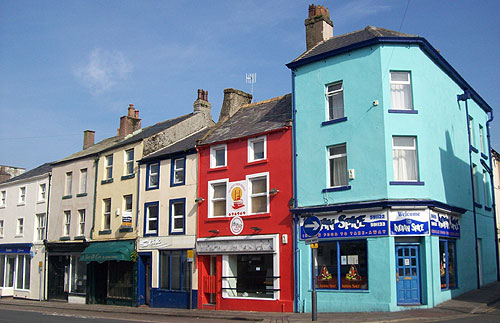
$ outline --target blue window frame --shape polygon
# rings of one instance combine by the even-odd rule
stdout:
[[[146,169],[146,190],[158,189],[159,188],[160,168],[160,162],[158,161],[159,162],[154,162],[147,164]]]
[[[440,253],[440,266],[441,288],[443,290],[453,289],[457,288],[457,284],[456,259],[456,245],[455,240],[444,239],[440,239],[439,243]]]
[[[165,250],[160,252],[160,289],[176,291],[188,291],[189,289],[191,276],[189,272],[189,268],[187,260],[186,250]]]
[[[144,204],[144,236],[157,236],[159,227],[159,202],[149,202]]]
[[[175,157],[171,159],[171,167],[170,186],[178,186],[183,185],[185,184],[186,164],[186,158],[185,156],[181,156],[179,157]]]
[[[169,205],[170,214],[169,219],[169,235],[181,235],[185,234],[185,223],[186,207],[185,198],[181,198],[179,199],[174,199],[170,200]]]

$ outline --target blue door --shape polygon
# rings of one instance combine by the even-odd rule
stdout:
[[[396,245],[396,271],[397,293],[397,305],[408,305],[421,304],[420,298],[419,261],[419,247],[415,245],[407,246],[409,245]]]

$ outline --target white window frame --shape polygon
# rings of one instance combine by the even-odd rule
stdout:
[[[230,181],[226,178],[227,179],[222,179],[211,181],[208,182],[208,192],[209,198],[208,196],[209,204],[209,212],[208,217],[211,218],[221,218],[227,216],[227,205],[226,208],[226,214],[222,216],[214,216],[213,203],[215,201],[220,201],[224,200],[227,204],[227,189],[229,182]],[[225,198],[219,198],[214,200],[214,191],[213,187],[221,184],[225,184],[226,186],[226,193]]]
[[[248,154],[248,162],[253,162],[257,161],[266,160],[267,158],[267,136],[261,136],[257,137],[248,139],[248,148],[247,146]],[[263,142],[263,150],[264,154],[263,158],[255,158],[254,148],[256,143],[260,143],[258,142]]]
[[[113,154],[112,154],[105,156],[105,158],[104,163],[105,161],[104,170],[104,180],[108,180],[113,178]]]
[[[218,145],[210,147],[210,168],[215,168],[226,167],[227,165],[227,145],[225,144],[221,144],[223,145]],[[216,162],[216,155],[217,151],[219,151],[223,149],[224,151],[224,164],[222,165],[217,165]]]
[[[128,195],[123,195],[123,207],[122,205],[124,215],[132,215],[133,205],[133,195],[131,194],[126,194]],[[130,198],[130,209],[127,209],[127,198]]]
[[[23,186],[19,188],[19,197],[18,204],[25,204],[26,202],[26,186]]]
[[[65,196],[69,196],[72,195],[72,176],[73,172],[71,171],[65,173],[65,183],[64,194]]]
[[[6,198],[7,194],[6,190],[2,190],[1,192],[0,190],[0,207],[5,207],[6,205]]]
[[[415,136],[392,136],[392,147],[393,155],[392,153],[393,161],[393,175],[394,181],[401,182],[418,182],[419,180],[419,171],[418,158],[417,137]],[[407,179],[397,178],[396,170],[394,166],[394,151],[397,150],[410,150],[415,151],[415,167],[416,175],[415,173],[416,178],[414,179]],[[413,147],[403,146],[395,146],[394,142],[394,138],[400,138],[398,137],[411,138],[413,139]]]
[[[79,209],[78,212],[79,217],[78,236],[83,236],[85,233],[85,227],[86,213],[86,209]]]
[[[485,206],[489,206],[490,201],[489,203],[488,184],[487,174],[486,170],[483,170],[483,179],[484,197],[484,204]]]
[[[133,148],[125,151],[124,156],[124,176],[131,175],[134,173],[134,150]],[[129,156],[129,153],[132,153],[132,156]],[[132,157],[132,159],[129,158]]]
[[[26,268],[31,265],[30,264],[31,258],[29,255],[23,254],[18,254],[14,256],[16,257],[15,258],[14,281],[14,289],[17,290],[25,290],[23,291],[29,290],[26,285]],[[22,286],[18,286],[18,282],[19,266],[22,266]],[[22,259],[22,263],[21,264],[19,260],[20,258]],[[30,271],[30,276],[31,274],[31,269]]]
[[[36,226],[37,224],[36,233],[36,240],[39,241],[43,241],[45,238],[46,218],[46,214],[44,213],[38,213],[40,214],[36,214]]]
[[[413,92],[411,78],[411,72],[409,71],[399,71],[393,70],[395,71],[390,71],[390,83],[391,105],[391,109],[394,110],[410,111],[414,110],[413,96]],[[410,106],[408,107],[396,107],[395,108],[393,100],[392,95],[393,88],[392,90],[393,85],[405,85],[409,86],[409,98],[408,98]],[[397,74],[406,73],[408,77],[408,81],[393,81],[392,77],[394,73],[399,73]]]
[[[149,164],[147,167],[147,182],[146,189],[154,189],[159,188],[159,182],[160,162],[156,162]],[[157,181],[156,185],[152,185],[151,180],[151,178],[156,175]],[[158,165],[157,170],[157,171],[153,173],[151,170],[153,165]]]
[[[473,164],[472,165],[473,183],[474,203],[479,203],[478,191],[476,175],[477,171],[477,165]]]
[[[173,159],[173,164],[174,162],[173,169],[173,184],[180,184],[185,183],[186,177],[185,166],[187,159],[186,161],[186,157],[180,157],[182,158],[177,158]],[[182,172],[183,174],[183,181],[179,181],[175,178],[177,178],[176,173],[178,172]],[[178,168],[177,161],[181,161],[180,164],[181,167]]]
[[[152,202],[152,203],[145,206],[145,225],[146,227],[144,232],[148,235],[158,235],[159,231],[160,219],[160,206],[159,202]],[[157,214],[156,218],[154,218],[150,217],[150,210],[148,209],[153,206],[157,208]],[[156,230],[151,230],[149,226],[149,223],[154,221],[155,220],[156,220],[157,226]]]
[[[484,135],[484,129],[481,124],[480,126],[479,124],[479,132],[480,148],[480,152],[483,154],[485,154]]]
[[[0,238],[3,238],[4,236],[4,220],[2,220],[4,219],[0,220]],[[0,274],[4,274],[2,273],[0,272]]]
[[[340,119],[345,117],[345,105],[343,91],[343,81],[341,80],[326,85],[325,94],[326,98],[327,112],[327,120],[335,120]],[[330,97],[340,96],[338,95],[342,96],[342,115],[338,117],[334,117],[334,111],[333,107],[330,106]],[[329,87],[333,86],[337,86],[335,85],[340,85],[340,89],[329,91]]]
[[[349,184],[348,170],[347,159],[347,144],[345,143],[341,143],[343,144],[338,144],[330,146],[327,147],[327,156],[328,160],[327,165],[328,178],[327,179],[328,181],[327,186],[328,188],[341,187],[348,186]],[[330,164],[332,160],[339,159],[341,158],[345,158],[346,160],[346,181],[345,185],[332,185],[332,182],[333,174],[331,174],[331,168]],[[330,150],[333,148],[344,146],[345,150],[345,153],[337,154],[333,155],[332,156]]]
[[[103,230],[110,230],[111,228],[111,198],[106,198],[108,199],[103,199]],[[106,206],[108,203],[109,201],[109,210],[106,210]],[[105,221],[108,219],[110,221]],[[109,225],[106,223],[109,222]]]
[[[41,183],[40,185],[39,183],[38,196],[38,202],[45,202],[46,200],[46,183]]]
[[[66,237],[70,236],[71,217],[71,212],[70,210],[66,210],[62,213],[64,214],[63,233],[63,236]]]
[[[17,218],[16,227],[16,237],[19,237],[24,236],[24,218]]]
[[[88,172],[87,168],[82,168],[84,169],[80,169],[80,175],[79,192],[80,194],[84,194],[87,193],[88,174]]]
[[[473,127],[474,124],[473,117],[471,117],[470,115],[468,116],[469,130],[470,141],[471,146],[475,147],[475,141]]]
[[[186,205],[185,200],[181,201],[176,201],[171,203],[171,222],[170,220],[171,225],[170,232],[173,233],[184,233],[185,231],[185,219]],[[183,207],[183,212],[185,213],[179,214],[181,215],[175,213],[175,205],[176,205],[180,203]],[[181,218],[179,219],[183,219],[183,226],[180,228],[176,228],[175,225],[175,220]]]
[[[246,177],[247,184],[248,190],[248,209],[247,213],[250,214],[262,214],[269,213],[270,211],[269,190],[269,173],[267,172],[263,172],[265,173],[260,173],[248,175]],[[255,197],[263,197],[261,196],[266,196],[266,211],[264,212],[253,213],[252,210],[252,198]],[[260,193],[252,194],[252,181],[255,180],[261,179],[263,178],[267,179],[266,180],[266,192],[262,193]]]

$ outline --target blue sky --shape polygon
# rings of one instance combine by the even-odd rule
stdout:
[[[1,0],[0,9],[0,164],[30,169],[48,161],[55,161],[82,149],[84,129],[96,130],[96,141],[115,135],[119,124],[119,117],[126,114],[128,104],[132,103],[140,112],[143,127],[191,112],[198,88],[208,90],[213,119],[217,121],[225,88],[231,87],[250,92],[250,85],[245,83],[245,73],[257,73],[257,82],[254,86],[254,99],[263,100],[291,92],[291,75],[286,65],[305,50],[304,21],[310,1],[81,1],[47,1]],[[411,0],[404,17],[407,1],[392,0],[384,1],[367,0],[337,1],[314,2],[329,7],[335,35],[361,29],[368,25],[378,26],[425,37],[496,111],[500,104],[500,0],[460,1]],[[500,112],[491,127],[492,146],[500,150]]]

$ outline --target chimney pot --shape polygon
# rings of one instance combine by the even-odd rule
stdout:
[[[305,21],[306,33],[306,45],[307,51],[313,47],[317,44],[328,39],[333,37],[333,24],[330,19],[329,10],[321,5],[317,6],[313,4],[309,6],[308,13],[308,17]]]
[[[209,102],[208,101],[208,91],[206,91],[202,89],[198,89],[198,94],[197,98],[193,104],[193,109],[194,113],[205,112],[210,116],[211,107],[211,103]]]
[[[122,137],[122,138],[128,135],[141,128],[141,120],[139,117],[139,110],[135,110],[134,106],[133,104],[129,104],[128,111],[127,115],[120,118],[120,126],[118,130],[118,136]]]

